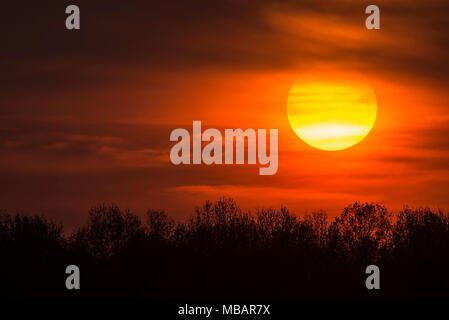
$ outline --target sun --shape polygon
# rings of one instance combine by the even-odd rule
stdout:
[[[309,145],[320,150],[332,151],[346,149],[362,141],[368,134],[374,125],[377,114],[377,100],[373,89],[367,82],[360,78],[335,76],[324,77],[302,77],[293,84],[288,97],[287,106],[287,113],[290,124],[297,136]]]

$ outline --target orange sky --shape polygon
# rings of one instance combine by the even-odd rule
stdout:
[[[142,1],[135,5],[111,4],[106,8],[80,0],[83,23],[80,31],[67,32],[60,22],[64,5],[20,8],[11,3],[5,10],[10,29],[4,35],[6,51],[1,58],[3,91],[0,97],[0,148],[1,206],[7,210],[47,214],[72,226],[84,221],[89,207],[100,202],[113,202],[141,213],[150,208],[161,208],[182,219],[207,199],[214,200],[221,196],[233,196],[245,207],[286,205],[300,214],[322,208],[333,215],[353,201],[378,201],[396,210],[405,204],[449,208],[449,90],[447,1],[378,1],[381,12],[381,30],[367,30],[364,25],[366,1],[218,1],[194,1],[189,4]],[[290,127],[286,113],[287,96],[294,81],[305,72],[326,73],[328,68],[362,74],[374,89],[378,103],[377,120],[370,134],[358,145],[343,151],[329,152],[314,149],[300,140]],[[169,160],[170,131],[181,126],[191,131],[192,120],[201,120],[204,128],[279,128],[279,170],[275,176],[259,176],[257,166],[173,166]],[[39,16],[33,25],[19,24],[13,19],[20,11],[23,18]]]

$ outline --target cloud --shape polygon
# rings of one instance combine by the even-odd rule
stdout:
[[[283,69],[306,65],[310,61],[344,62],[363,61],[365,68],[412,73],[446,78],[448,67],[445,57],[449,45],[447,31],[449,24],[445,14],[449,8],[447,1],[378,1],[381,11],[381,31],[369,31],[364,28],[365,4],[355,1],[238,1],[234,0],[218,1],[193,0],[188,2],[139,1],[131,3],[110,3],[100,6],[90,1],[79,1],[82,19],[81,31],[69,32],[63,28],[64,1],[57,4],[42,2],[29,4],[25,7],[9,4],[4,10],[8,32],[3,38],[3,45],[8,51],[8,63],[4,62],[2,68],[9,78],[19,71],[53,69],[59,65],[58,69],[66,71],[54,75],[54,81],[46,84],[54,88],[59,78],[75,85],[91,81],[101,82],[120,78],[126,69],[193,69],[210,67],[232,69]],[[15,20],[18,15],[22,17],[21,21],[36,20],[32,28]]]
[[[4,126],[1,131],[0,144],[3,156],[0,162],[1,171],[30,172],[74,172],[114,170],[121,170],[128,168],[169,166],[168,146],[163,142],[168,140],[169,127],[153,126],[99,123],[95,124],[71,124],[67,123],[34,121],[35,122],[16,121],[13,126]]]

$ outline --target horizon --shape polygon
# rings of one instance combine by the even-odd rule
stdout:
[[[400,209],[394,210],[378,202],[371,202],[357,201],[349,203],[336,212],[330,213],[320,207],[309,211],[298,212],[286,206],[282,205],[278,207],[264,206],[243,207],[234,199],[230,197],[219,197],[218,199],[206,200],[201,204],[176,214],[172,214],[163,208],[153,208],[149,207],[143,211],[136,211],[131,208],[120,206],[113,202],[107,203],[103,202],[94,204],[88,208],[85,213],[85,220],[79,221],[78,225],[67,225],[62,221],[49,216],[43,212],[25,212],[0,210],[0,216],[8,216],[12,217],[17,216],[30,217],[39,217],[49,219],[48,221],[61,225],[65,234],[71,233],[75,232],[89,221],[89,212],[101,207],[108,208],[114,208],[122,212],[128,212],[143,220],[149,212],[159,212],[163,213],[177,225],[187,223],[196,216],[198,210],[202,210],[208,204],[214,205],[222,201],[230,201],[235,203],[236,207],[242,214],[256,217],[260,212],[273,210],[280,213],[283,210],[287,210],[289,214],[293,215],[299,219],[303,219],[311,216],[315,214],[324,214],[328,219],[329,223],[334,222],[336,218],[340,217],[345,210],[355,205],[367,205],[380,206],[386,209],[391,216],[393,221],[398,218],[401,213],[409,211],[429,211],[436,214],[441,213],[445,215],[449,215],[449,210],[444,210],[438,207],[422,206],[411,206],[405,203]]]

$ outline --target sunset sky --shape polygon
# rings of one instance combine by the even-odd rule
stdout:
[[[132,4],[121,2],[75,1],[81,11],[81,29],[68,31],[65,27],[67,1],[41,1],[23,5],[12,1],[2,6],[2,44],[0,66],[0,207],[12,212],[43,213],[72,227],[85,221],[89,207],[102,202],[112,202],[142,214],[149,208],[164,209],[173,217],[183,219],[206,200],[215,200],[222,196],[232,196],[245,208],[285,205],[299,214],[322,208],[334,216],[346,205],[355,201],[377,201],[396,211],[405,204],[449,210],[449,34],[449,1],[375,1],[381,12],[381,30],[366,30],[365,23],[367,1],[298,0],[268,1],[138,1]],[[313,148],[298,138],[289,123],[286,110],[288,96],[293,83],[304,73],[326,74],[329,70],[361,74],[373,88],[377,101],[377,119],[369,135],[357,145],[341,151],[324,151]],[[170,132],[178,127],[192,131],[192,120],[201,120],[204,128],[279,129],[279,169],[275,176],[259,176],[259,165],[174,166],[170,161]]]

